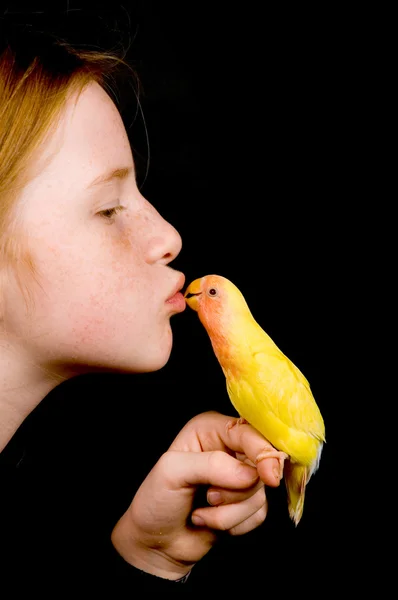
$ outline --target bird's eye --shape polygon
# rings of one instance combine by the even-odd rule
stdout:
[[[215,288],[211,288],[208,290],[208,294],[213,297],[217,295],[217,290]]]

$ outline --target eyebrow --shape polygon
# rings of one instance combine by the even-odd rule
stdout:
[[[128,167],[122,167],[113,169],[109,172],[102,174],[95,179],[88,185],[86,189],[91,189],[93,188],[109,182],[115,179],[123,180],[127,178],[130,173],[132,172],[133,168],[132,166]]]

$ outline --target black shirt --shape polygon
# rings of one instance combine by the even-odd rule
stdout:
[[[91,402],[79,408],[77,398],[71,398],[62,386],[53,392],[30,414],[0,455],[0,575],[2,599],[18,597],[19,592],[35,592],[55,598],[66,590],[85,591],[94,594],[109,590],[109,597],[138,597],[138,591],[171,590],[172,595],[186,586],[185,581],[175,582],[147,574],[129,565],[115,550],[110,540],[112,529],[131,501],[136,490],[167,445],[150,451],[145,460],[136,460],[141,454],[140,445],[145,442],[136,438],[131,447],[126,441],[128,437],[123,430],[122,419],[99,403],[94,411]],[[130,456],[135,447],[135,460]]]

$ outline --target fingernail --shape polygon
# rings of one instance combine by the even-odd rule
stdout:
[[[222,501],[222,497],[220,493],[215,491],[213,491],[208,493],[208,503],[212,505],[216,505],[221,503]]]
[[[248,465],[240,464],[237,468],[237,478],[243,481],[253,481],[257,479],[258,478],[258,474],[256,469]]]
[[[196,515],[192,515],[191,519],[194,525],[202,527],[203,526],[205,526],[205,522],[200,516]]]

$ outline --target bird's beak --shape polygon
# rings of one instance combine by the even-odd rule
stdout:
[[[199,307],[199,297],[201,293],[201,278],[195,280],[189,285],[184,294],[184,299],[185,297],[186,302],[191,309],[198,311]]]

